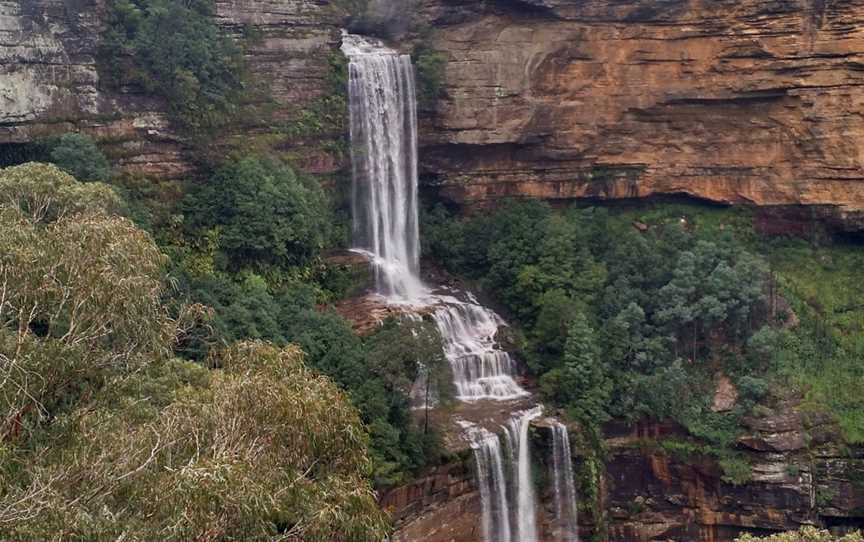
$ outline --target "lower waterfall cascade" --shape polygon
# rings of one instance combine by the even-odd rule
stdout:
[[[507,491],[507,483],[504,472],[501,443],[498,435],[482,428],[471,428],[472,447],[474,451],[478,482],[481,498],[483,531],[484,541],[511,542],[510,509]]]
[[[430,315],[442,337],[444,352],[452,371],[456,400],[464,402],[529,400],[532,395],[516,382],[516,361],[496,343],[496,335],[505,322],[495,312],[479,303],[471,293],[458,294],[427,287],[419,277],[419,247],[417,169],[417,126],[414,72],[410,57],[385,46],[379,40],[343,33],[342,50],[349,60],[349,103],[353,173],[352,213],[355,250],[368,256],[375,274],[376,293],[387,305],[400,306],[410,319],[418,319],[421,312]],[[542,415],[542,405],[526,408],[524,403],[496,433],[468,422],[461,423],[475,457],[482,512],[484,542],[538,542],[537,506],[532,471],[530,425]],[[555,480],[557,524],[575,531],[575,501],[569,443],[557,443],[568,436],[555,428],[554,477],[565,476],[563,481]],[[415,406],[422,395],[424,408],[434,408],[434,397],[430,399],[423,369],[410,395]],[[561,539],[572,542],[575,537]]]
[[[577,500],[572,463],[570,441],[567,426],[557,421],[552,421],[552,432],[553,460],[550,466],[550,476],[553,488],[553,492],[555,515],[555,542],[578,542]]]
[[[431,315],[444,341],[445,355],[450,363],[456,391],[456,399],[464,401],[474,401],[482,399],[510,400],[529,395],[515,381],[513,377],[516,371],[515,362],[508,353],[497,348],[495,341],[495,334],[504,321],[495,313],[479,304],[470,294],[468,302],[460,302],[455,299],[438,296],[436,301],[443,301]]]
[[[537,406],[529,410],[515,413],[508,422],[506,436],[513,466],[516,492],[516,514],[515,518],[517,538],[518,542],[537,542],[536,503],[532,471],[530,448],[528,433],[530,422],[542,415],[542,407]]]

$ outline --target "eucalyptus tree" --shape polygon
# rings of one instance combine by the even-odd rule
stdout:
[[[256,540],[376,542],[387,537],[388,519],[378,508],[369,480],[371,473],[367,431],[345,393],[329,379],[308,369],[298,346],[277,347],[265,342],[244,342],[213,351],[204,364],[173,359],[173,346],[192,316],[206,319],[210,312],[202,307],[184,307],[174,318],[164,303],[170,291],[162,271],[166,260],[148,234],[114,213],[122,204],[111,189],[97,183],[81,184],[52,165],[27,164],[0,171],[0,539],[14,541],[59,540]]]

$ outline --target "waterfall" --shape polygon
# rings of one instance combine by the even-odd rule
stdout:
[[[511,535],[509,514],[510,508],[508,500],[500,440],[497,435],[481,428],[474,427],[470,429],[471,434],[481,498],[483,533],[484,540],[488,542],[511,542]]]
[[[537,542],[536,507],[533,479],[531,471],[531,458],[528,434],[530,422],[542,414],[542,407],[536,407],[529,410],[515,413],[508,422],[505,433],[510,451],[516,497],[515,523],[516,539],[520,542]]]
[[[468,433],[474,453],[481,499],[484,542],[537,542],[536,503],[531,466],[530,444],[528,434],[530,423],[542,414],[542,407],[538,407],[514,413],[502,431],[506,444],[510,469],[510,481],[508,485],[505,473],[501,437],[485,429],[467,422],[461,422]]]
[[[577,497],[575,487],[569,436],[567,426],[554,420],[552,425],[553,447],[553,460],[550,473],[553,486],[553,491],[556,520],[555,538],[556,542],[578,542],[577,503]]]
[[[528,395],[514,380],[515,363],[508,353],[495,347],[495,336],[499,327],[503,322],[495,313],[482,306],[471,298],[470,302],[464,303],[453,300],[443,305],[433,312],[432,316],[444,340],[444,351],[452,370],[457,400],[472,401],[482,399],[508,400]]]
[[[409,55],[400,54],[373,40],[344,34],[342,50],[349,59],[349,95],[351,152],[353,173],[352,194],[353,238],[356,247],[370,253],[374,265],[376,284],[379,293],[395,300],[411,300],[422,296],[425,290],[419,278],[419,236],[417,210],[417,135],[414,72]]]
[[[458,400],[474,400],[488,398],[506,400],[528,395],[513,379],[514,363],[509,354],[496,348],[494,337],[502,321],[495,313],[483,307],[472,298],[464,302],[449,296],[432,296],[419,277],[419,232],[418,228],[416,107],[413,69],[410,57],[389,49],[376,40],[344,34],[342,49],[349,59],[350,130],[353,172],[352,193],[353,233],[356,248],[368,254],[374,265],[377,292],[392,302],[435,307],[433,317],[445,342],[445,352],[452,369]]]
[[[457,399],[468,402],[486,399],[500,401],[522,398],[530,395],[514,381],[515,363],[509,354],[498,347],[495,336],[504,321],[468,294],[466,298],[434,293],[420,280],[417,178],[417,122],[414,75],[410,57],[388,48],[379,41],[343,33],[342,50],[349,59],[349,96],[351,151],[353,173],[352,192],[353,238],[355,249],[368,255],[374,267],[376,290],[389,303],[409,306],[430,313],[443,338],[445,354],[451,366]],[[509,485],[500,436],[475,425],[464,422],[475,456],[482,507],[483,534],[485,542],[537,542],[536,504],[532,476],[528,431],[531,421],[541,415],[541,407],[515,413],[502,431],[509,454]],[[416,408],[432,407],[436,398],[425,367],[420,361],[421,371],[411,392],[412,405]]]

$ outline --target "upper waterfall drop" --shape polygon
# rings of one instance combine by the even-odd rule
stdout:
[[[414,75],[410,57],[386,47],[379,40],[343,33],[342,50],[349,60],[349,97],[353,176],[352,193],[354,248],[369,255],[375,271],[376,291],[391,303],[433,308],[432,316],[445,342],[445,353],[452,367],[458,400],[469,401],[485,399],[506,400],[524,397],[529,394],[514,381],[515,364],[509,354],[496,346],[495,335],[503,321],[492,311],[481,305],[471,296],[465,301],[451,295],[434,295],[422,282],[419,275],[419,248],[417,150],[417,120]]]
[[[351,150],[353,173],[352,195],[353,239],[356,248],[370,253],[374,266],[377,292],[396,302],[415,302],[428,292],[419,277],[419,236],[417,182],[417,121],[414,72],[410,56],[385,47],[380,41],[344,33],[342,51],[349,60],[349,97]]]

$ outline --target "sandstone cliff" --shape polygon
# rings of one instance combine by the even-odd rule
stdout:
[[[448,1],[427,3],[425,13],[435,31],[434,47],[447,55],[445,89],[437,113],[426,121],[421,155],[427,182],[439,186],[441,195],[460,203],[483,205],[508,196],[556,199],[644,197],[655,194],[682,194],[714,202],[765,205],[812,205],[854,230],[861,227],[864,196],[864,3],[860,0],[623,0],[519,0],[478,3]]]
[[[177,178],[195,172],[187,143],[169,121],[162,101],[131,89],[110,89],[100,80],[97,55],[98,41],[103,25],[104,2],[100,0],[0,0],[0,145],[27,143],[43,136],[78,130],[94,135],[120,170],[163,178]],[[246,0],[241,2],[216,0],[219,25],[234,35],[255,35],[243,43],[249,69],[262,84],[266,85],[275,104],[273,115],[276,120],[288,119],[328,90],[329,55],[339,47],[341,18],[330,3],[324,0]],[[305,169],[316,172],[329,172],[339,168],[334,157],[310,150],[304,141],[283,141],[283,150],[289,149]],[[236,128],[247,140],[265,127],[254,124]]]
[[[775,206],[810,205],[816,214],[850,231],[864,228],[864,15],[863,0],[587,0],[499,0],[479,3],[460,0],[421,0],[419,18],[433,30],[431,45],[447,56],[444,89],[435,114],[426,117],[421,138],[424,181],[455,202],[481,206],[505,197],[621,199],[659,194],[682,194],[710,201]],[[162,177],[182,177],[193,168],[183,140],[169,124],[160,100],[129,90],[114,92],[101,85],[96,67],[96,49],[101,26],[102,0],[19,0],[0,3],[0,144],[26,142],[43,135],[78,129],[96,135],[122,170]],[[217,1],[220,24],[236,36],[251,30],[257,38],[245,44],[249,66],[271,89],[277,118],[287,119],[327,91],[328,58],[338,47],[341,18],[328,0],[250,0],[231,2]],[[281,140],[278,144],[309,171],[333,172],[343,165],[338,158],[302,141]]]
[[[864,528],[864,452],[859,448],[847,449],[834,445],[836,428],[826,418],[802,413],[794,404],[781,404],[772,412],[748,421],[749,432],[740,441],[740,448],[750,465],[750,480],[738,485],[724,481],[718,462],[708,457],[676,455],[659,446],[659,442],[686,438],[686,433],[674,425],[653,423],[628,426],[612,424],[606,427],[605,460],[595,502],[586,496],[582,452],[574,448],[574,460],[584,492],[579,498],[579,520],[582,539],[639,542],[658,540],[697,542],[731,541],[744,532],[766,533],[798,529],[801,525],[814,524],[840,531]],[[471,542],[480,540],[480,496],[469,452],[462,452],[452,463],[438,468],[410,484],[387,492],[382,502],[397,520],[396,541]],[[549,487],[540,489],[541,540],[553,540],[548,521],[554,513]],[[533,447],[539,451],[549,444],[549,433],[539,424],[532,429]],[[603,519],[598,526],[591,509],[599,510]],[[534,468],[541,472],[548,468],[538,462]]]

